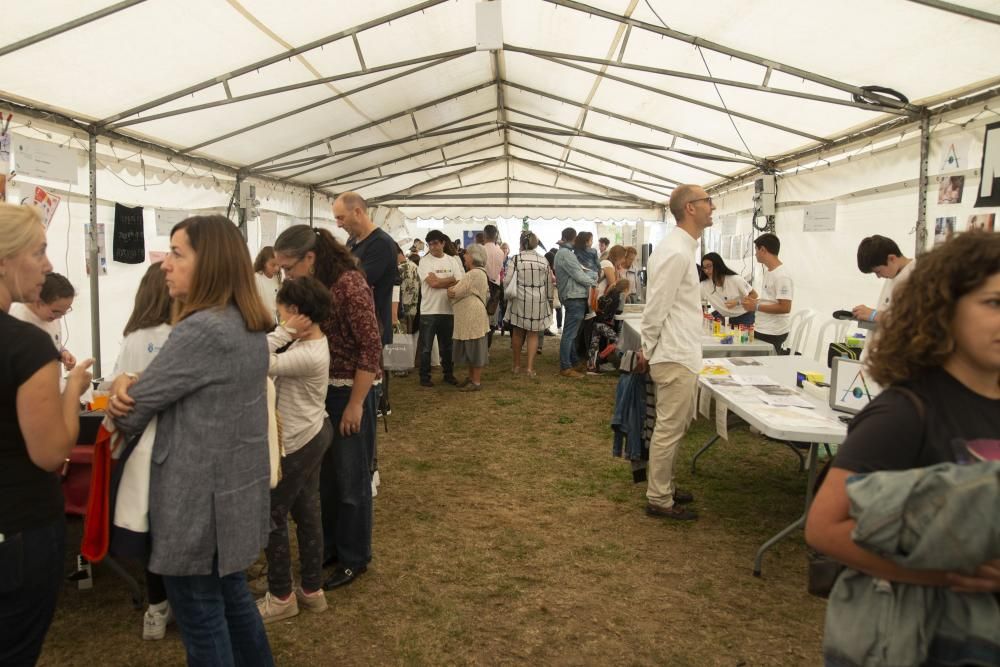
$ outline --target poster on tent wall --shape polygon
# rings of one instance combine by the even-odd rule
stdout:
[[[836,230],[836,204],[834,201],[807,206],[804,212],[803,227],[803,232],[831,232]]]
[[[33,196],[31,203],[41,210],[44,225],[47,230],[61,201],[60,196],[51,193],[40,187],[35,186]]]
[[[71,150],[49,142],[38,141],[24,137],[17,137],[14,141],[14,153],[17,172],[21,175],[35,177],[72,184],[77,184],[77,155]]]
[[[145,262],[145,248],[143,224],[143,207],[127,207],[116,203],[115,210],[113,245],[113,261],[129,264],[138,264]]]
[[[974,207],[995,207],[1000,206],[1000,121],[986,126],[985,130],[983,156],[981,167],[981,181]]]
[[[156,232],[158,236],[169,236],[174,226],[191,215],[188,211],[182,210],[160,209],[156,209],[155,214],[155,218]]]
[[[104,223],[98,223],[97,227],[98,263],[100,267],[100,275],[107,275],[107,267],[105,227]],[[84,223],[84,249],[90,247],[90,231],[91,227],[89,223]],[[88,276],[90,274],[89,253],[87,253],[85,260],[85,264]]]

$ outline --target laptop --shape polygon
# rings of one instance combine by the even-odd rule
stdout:
[[[861,361],[837,356],[833,361],[831,381],[829,392],[829,406],[835,411],[850,414],[857,414],[876,396],[880,393],[881,389],[870,377],[867,370]]]

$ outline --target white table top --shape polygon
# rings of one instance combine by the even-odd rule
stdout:
[[[719,338],[706,334],[701,337],[702,356],[710,358],[744,356],[770,355],[774,354],[773,344],[762,341],[755,341],[744,344],[722,344]],[[641,335],[640,330],[642,313],[626,313],[621,318],[623,322],[623,328],[619,347],[623,350],[638,350],[641,344]]]
[[[735,413],[769,437],[797,442],[839,444],[846,438],[846,424],[839,420],[840,413],[833,411],[826,402],[798,390],[798,395],[813,406],[809,408],[787,407],[774,407],[767,405],[757,398],[760,394],[756,388],[720,386],[708,382],[708,378],[725,376],[700,375],[699,382],[700,389],[711,391],[718,407],[720,401],[727,403],[727,409]],[[707,364],[726,366],[731,375],[767,376],[780,386],[795,387],[796,372],[818,372],[828,375],[829,369],[809,358],[800,356],[769,356],[752,358],[761,365],[747,366],[732,366],[727,364],[728,360],[706,360]]]

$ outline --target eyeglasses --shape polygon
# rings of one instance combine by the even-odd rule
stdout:
[[[290,273],[294,268],[296,266],[304,260],[304,257],[297,260],[289,266],[279,266],[281,271],[286,274]]]
[[[710,197],[698,198],[690,200],[685,204],[693,204],[702,201],[706,201],[709,205],[713,205],[713,198],[709,196]]]

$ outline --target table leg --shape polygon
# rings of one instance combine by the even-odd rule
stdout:
[[[763,554],[787,536],[796,530],[803,527],[810,508],[813,497],[813,490],[817,474],[817,462],[819,445],[815,443],[810,443],[807,459],[807,485],[804,511],[802,516],[768,540],[758,549],[755,556],[753,572],[754,576],[761,577]]]
[[[691,467],[691,471],[693,475],[696,474],[696,465],[698,458],[710,448],[714,443],[720,439],[720,436],[717,434],[710,439],[697,451],[692,460]]]

